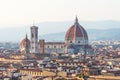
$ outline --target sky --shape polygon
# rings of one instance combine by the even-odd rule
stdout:
[[[10,27],[14,25],[19,25],[23,24],[26,25],[34,23],[43,22],[61,21],[70,21],[74,19],[76,15],[77,15],[80,21],[91,21],[108,20],[114,20],[119,21],[120,19],[120,9],[119,11],[120,5],[120,0],[0,0],[0,28],[3,27]]]

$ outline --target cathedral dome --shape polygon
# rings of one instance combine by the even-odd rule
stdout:
[[[83,39],[82,38],[86,40],[88,40],[88,36],[87,33],[83,27],[79,24],[78,19],[77,17],[76,17],[74,25],[71,26],[68,30],[66,34],[65,39],[65,40],[69,41],[67,40],[73,41],[79,38],[79,39]]]
[[[76,53],[81,52],[86,50],[86,46],[89,44],[88,40],[88,36],[86,30],[79,24],[78,19],[76,16],[74,24],[70,27],[66,33],[65,39],[66,53],[70,52],[71,53]]]
[[[20,50],[21,52],[27,49],[30,49],[30,40],[27,38],[27,34],[26,37],[21,41],[20,46]]]

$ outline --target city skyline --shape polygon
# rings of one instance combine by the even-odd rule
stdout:
[[[92,39],[93,40],[94,38],[98,39],[98,38],[102,39],[117,40],[120,38],[115,36],[118,36],[120,34],[119,29],[120,29],[119,26],[120,26],[119,22],[113,21],[106,21],[90,22],[83,22],[79,21],[82,26],[87,30],[90,40]],[[35,25],[39,27],[38,32],[39,30],[39,35],[38,33],[39,39],[46,39],[50,41],[61,41],[61,40],[63,41],[65,36],[65,32],[69,29],[74,22],[74,20],[70,22],[46,22],[35,24]],[[0,42],[19,42],[24,38],[26,34],[28,34],[28,38],[30,38],[30,28],[33,24],[31,25],[26,25],[28,26],[21,25],[17,25],[20,27],[10,27],[6,28],[6,27],[0,29],[1,34],[0,35],[1,37]],[[106,36],[101,36],[104,35]]]
[[[0,19],[0,28],[3,27],[10,27],[14,25],[18,25],[24,24],[25,25],[32,24],[33,22],[38,23],[38,22],[42,22],[65,21],[73,21],[73,20],[76,15],[78,16],[80,21],[92,21],[109,20],[113,20],[118,21],[120,20],[119,13],[120,15],[120,11],[118,9],[120,2],[119,0],[106,0],[102,1],[94,0],[59,0],[24,0],[4,0],[5,1],[0,1],[0,8],[1,12]],[[16,27],[18,26],[14,26]]]
[[[100,1],[94,0],[88,1],[90,0],[29,0],[31,1],[25,0],[3,0],[5,1],[0,1],[0,8],[1,12],[0,19],[0,32],[1,32],[0,36],[2,36],[1,39],[2,37],[1,41],[12,41],[16,40],[13,38],[17,38],[18,39],[17,41],[22,39],[25,35],[26,33],[28,34],[30,33],[29,28],[34,24],[39,27],[39,36],[47,34],[56,33],[54,34],[61,32],[66,32],[66,31],[74,22],[75,16],[78,16],[79,20],[79,23],[86,29],[107,29],[118,28],[119,30],[120,23],[120,19],[119,15],[120,11],[118,9],[120,0],[108,0]],[[12,37],[7,37],[10,36]],[[18,36],[19,34],[19,38]]]
[[[118,10],[120,6],[120,0],[0,0],[0,64],[1,62],[0,69],[0,80],[89,80],[120,80],[120,36],[119,38],[120,32],[120,20],[119,13],[120,15],[120,10]]]

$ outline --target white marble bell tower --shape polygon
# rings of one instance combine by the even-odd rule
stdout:
[[[30,34],[31,38],[31,53],[38,53],[38,27],[34,25],[30,28],[31,30],[31,36]]]

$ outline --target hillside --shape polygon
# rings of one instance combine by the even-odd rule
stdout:
[[[120,32],[120,21],[114,21],[108,20],[106,21],[79,21],[80,24],[87,30],[89,37],[90,40],[104,40],[108,39],[113,40],[120,40],[120,36],[119,38]],[[74,22],[75,21],[65,21],[61,22],[46,22],[36,23],[36,24],[39,28],[39,39],[44,38],[42,39],[47,39],[49,41],[63,41],[65,36],[65,33],[70,27]],[[11,42],[9,41],[14,42],[20,42],[25,36],[27,32],[29,39],[30,37],[30,27],[32,24],[25,25],[23,24],[24,25],[20,25],[16,26],[18,25],[8,26],[2,26],[2,28],[0,28],[0,42]]]
[[[87,31],[89,38],[90,41],[95,40],[120,40],[120,35],[119,37],[120,33],[120,29],[119,28],[117,29],[106,29],[102,30],[96,29],[87,29]],[[45,39],[47,41],[64,41],[65,35],[67,33],[63,32],[59,32],[61,33],[56,33],[48,34],[40,36],[38,37],[41,39]]]

